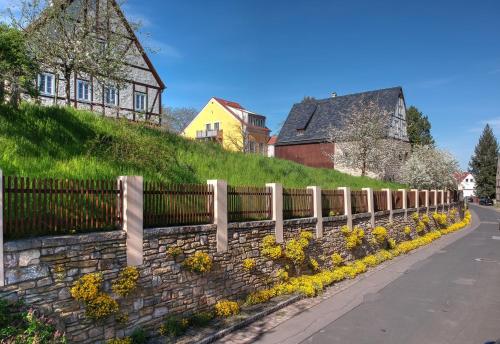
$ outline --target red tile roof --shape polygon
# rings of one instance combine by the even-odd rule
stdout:
[[[244,109],[239,103],[231,101],[225,100],[221,98],[214,97],[217,101],[226,106],[229,106],[235,108],[244,110]]]
[[[275,136],[277,135],[273,136],[269,139],[268,144],[269,145],[273,145],[275,144],[277,140],[277,136]]]
[[[471,173],[467,172],[455,172],[453,175],[457,182],[460,183]]]

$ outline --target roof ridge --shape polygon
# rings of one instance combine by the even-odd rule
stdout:
[[[397,89],[402,89],[402,87],[400,86],[393,86],[395,87],[391,87],[385,88],[372,90],[359,92],[342,95],[338,95],[334,97],[331,97],[320,99],[315,100],[315,102],[321,102],[328,101],[332,99],[340,98],[350,96],[357,96],[359,95],[372,93],[390,90]]]

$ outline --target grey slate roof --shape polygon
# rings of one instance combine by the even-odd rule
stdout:
[[[362,105],[372,101],[377,104],[382,111],[386,111],[390,114],[394,114],[398,103],[399,97],[403,95],[402,87],[396,87],[353,94],[334,97],[321,100],[313,100],[294,104],[279,134],[276,146],[283,145],[306,143],[314,143],[325,142],[328,138],[328,129],[332,126],[342,128],[343,124],[352,109],[362,107]]]

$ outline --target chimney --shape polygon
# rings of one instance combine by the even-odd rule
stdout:
[[[332,92],[331,94],[331,98],[333,98],[337,97],[337,93],[336,92]]]

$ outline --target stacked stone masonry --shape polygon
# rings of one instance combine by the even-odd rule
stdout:
[[[105,281],[103,290],[111,292],[111,282],[126,265],[126,233],[121,231],[95,233],[71,236],[48,237],[8,242],[4,243],[6,286],[0,289],[0,297],[12,300],[23,299],[26,303],[37,307],[47,315],[57,321],[61,330],[65,331],[70,343],[102,343],[109,339],[128,335],[138,326],[155,333],[166,316],[173,314],[187,315],[204,310],[211,310],[216,302],[221,299],[241,300],[250,292],[272,285],[276,280],[276,271],[283,267],[283,262],[270,260],[260,254],[263,236],[274,234],[274,220],[243,223],[233,223],[228,226],[228,252],[217,252],[215,225],[146,229],[144,233],[144,264],[139,266],[140,276],[137,289],[129,296],[119,299],[121,313],[128,316],[127,321],[117,322],[115,316],[99,322],[86,319],[84,307],[70,296],[70,289],[74,282],[84,274],[95,272],[103,272]],[[341,228],[347,221],[347,216],[323,217],[324,233],[323,238],[311,242],[307,252],[325,267],[331,265],[329,257],[336,251],[349,261],[381,248],[371,243],[370,214],[355,214],[353,218],[353,225],[365,229],[366,236],[362,246],[352,252],[347,250]],[[408,209],[406,216],[404,210],[394,210],[391,221],[389,212],[375,213],[375,225],[387,227],[391,237],[400,242],[417,236],[412,215],[418,209]],[[204,274],[193,273],[183,268],[182,261],[197,251],[208,252],[213,259],[212,271]],[[301,230],[315,231],[316,218],[285,220],[284,225],[285,241],[297,236]],[[256,270],[249,272],[243,268],[242,263],[245,258],[256,259]],[[183,252],[174,258],[167,251],[172,247],[178,247]],[[439,211],[447,212],[459,204],[439,206]],[[431,207],[429,214],[431,220],[426,232],[435,228]],[[404,233],[406,225],[412,229],[410,236]],[[421,208],[419,214],[425,213],[427,209]],[[458,214],[453,221],[460,219]]]

